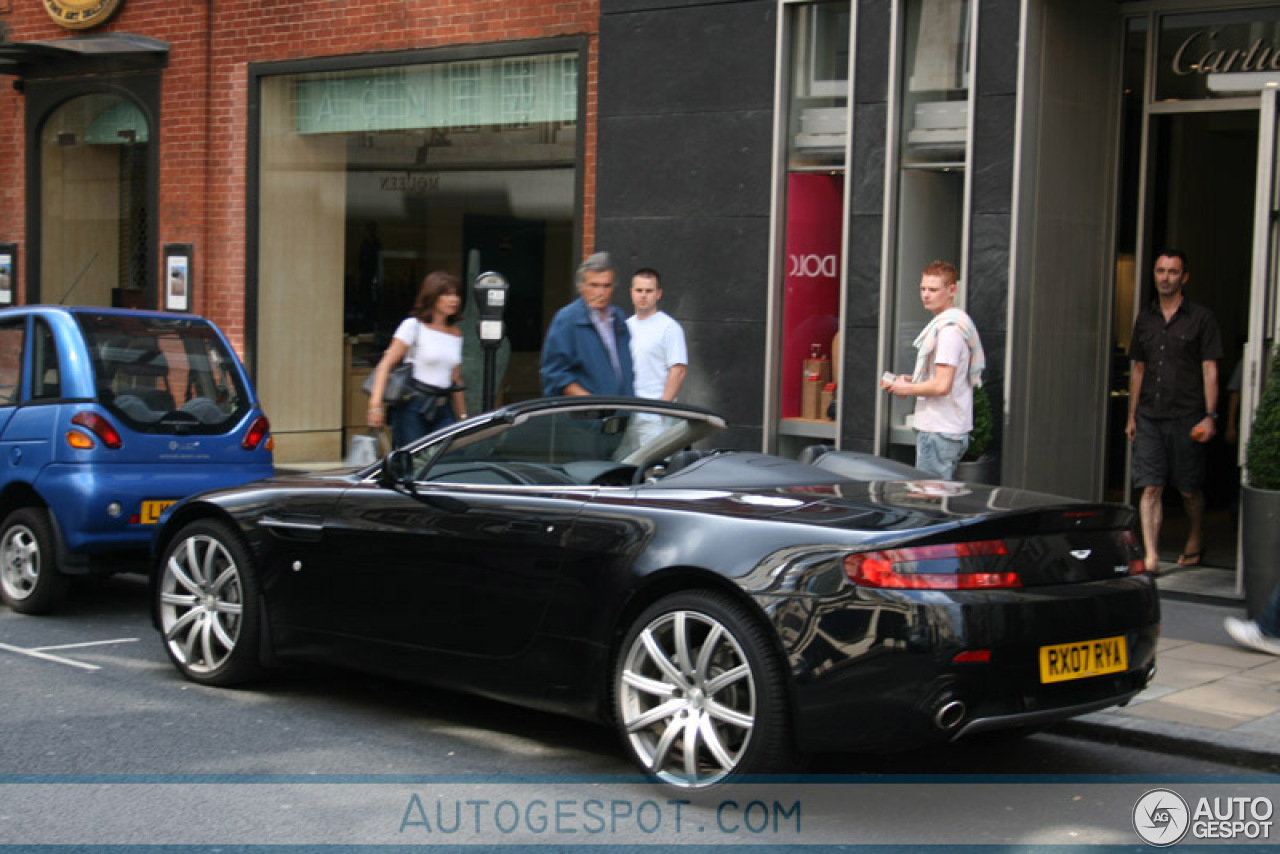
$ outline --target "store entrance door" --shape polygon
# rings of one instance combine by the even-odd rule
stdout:
[[[29,245],[26,301],[121,307],[157,307],[158,210],[158,148],[156,141],[160,78],[158,74],[113,78],[30,79],[26,81],[27,159]]]
[[[1254,109],[1199,111],[1151,113],[1147,130],[1146,175],[1140,244],[1132,263],[1132,299],[1125,307],[1117,300],[1117,314],[1128,319],[1118,326],[1108,439],[1108,489],[1108,496],[1137,506],[1139,495],[1131,488],[1130,444],[1124,432],[1128,409],[1128,333],[1135,315],[1155,298],[1152,276],[1153,259],[1162,248],[1177,248],[1186,253],[1190,277],[1185,292],[1188,298],[1211,309],[1218,320],[1225,354],[1220,364],[1220,412],[1226,412],[1226,384],[1242,357],[1250,318],[1254,192],[1258,157],[1259,113]],[[1234,568],[1236,557],[1237,501],[1239,481],[1235,444],[1227,442],[1225,417],[1221,422],[1220,435],[1211,442],[1204,486],[1206,510],[1202,564]],[[1164,522],[1160,536],[1162,561],[1175,562],[1187,539],[1187,522],[1178,491],[1166,488]]]
[[[1210,443],[1205,495],[1204,564],[1237,570],[1238,501],[1245,443],[1262,386],[1267,358],[1276,337],[1277,270],[1280,253],[1280,125],[1277,109],[1280,75],[1270,87],[1256,75],[1213,75],[1212,89],[1259,94],[1257,109],[1173,112],[1149,116],[1143,249],[1135,260],[1135,312],[1154,299],[1150,265],[1159,249],[1173,246],[1187,252],[1190,275],[1187,297],[1209,307],[1218,318],[1225,353],[1219,367],[1220,434]],[[1176,490],[1166,490],[1165,523],[1161,533],[1162,560],[1175,560],[1186,536],[1186,522]],[[1122,431],[1128,396],[1113,408],[1108,450],[1112,459],[1128,460],[1128,443]],[[1137,504],[1138,496],[1130,490],[1129,467],[1108,467],[1108,492]]]

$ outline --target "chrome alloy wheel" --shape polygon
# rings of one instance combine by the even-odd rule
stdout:
[[[164,566],[159,595],[161,626],[170,652],[177,663],[192,674],[210,674],[222,667],[234,652],[241,631],[244,599],[240,569],[230,551],[217,538],[204,534],[193,534],[170,551]]]
[[[740,643],[723,624],[702,612],[677,610],[657,616],[637,634],[626,653],[617,679],[619,722],[633,751],[648,773],[673,786],[698,787],[713,785],[736,770],[750,742],[756,720],[756,686],[750,663]]]
[[[0,546],[0,580],[8,597],[17,600],[27,599],[34,592],[41,570],[41,549],[35,533],[26,525],[16,524],[9,527]]]

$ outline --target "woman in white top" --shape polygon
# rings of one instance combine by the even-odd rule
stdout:
[[[376,368],[367,417],[369,427],[377,429],[390,422],[394,447],[401,447],[433,431],[467,417],[461,381],[461,367],[463,334],[457,325],[461,311],[460,279],[449,273],[438,271],[426,275],[410,315],[398,327],[390,344]],[[383,410],[382,398],[391,369],[405,359],[413,363],[412,375],[420,391],[403,404],[391,406],[389,416]]]

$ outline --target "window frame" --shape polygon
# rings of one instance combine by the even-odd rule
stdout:
[[[976,88],[974,84],[979,40],[980,1],[968,0],[964,22],[966,45],[963,51],[966,65],[962,78],[967,109],[963,156],[961,161],[904,162],[905,126],[909,72],[907,68],[908,6],[921,6],[925,0],[896,0],[893,8],[888,106],[884,219],[885,225],[878,376],[886,372],[902,373],[896,355],[912,342],[900,340],[900,309],[913,299],[917,308],[920,270],[937,255],[909,266],[902,258],[904,177],[910,172],[933,171],[944,173],[963,171],[963,184],[959,204],[958,255],[954,258],[940,258],[954,264],[960,273],[956,304],[963,309],[967,298],[966,280],[969,269],[972,215],[972,163]],[[881,455],[892,456],[896,446],[901,457],[907,447],[914,449],[915,439],[908,422],[893,424],[894,414],[915,408],[911,398],[903,400],[877,395],[874,446]]]
[[[847,176],[852,159],[854,67],[853,46],[857,29],[858,3],[849,0],[848,66],[845,78],[839,85],[813,86],[813,24],[819,17],[811,12],[825,0],[779,0],[777,10],[775,81],[770,253],[765,355],[766,371],[763,400],[762,450],[791,456],[813,442],[838,442],[842,425],[838,406],[834,420],[816,423],[783,417],[783,373],[788,250],[788,185],[793,175],[806,172],[839,173],[843,180],[837,282],[838,300],[836,315],[837,331],[844,328],[847,308],[849,269],[849,213],[851,186]],[[841,156],[826,164],[806,165],[792,162],[795,136],[800,125],[795,120],[799,102],[811,98],[843,98],[845,117]],[[829,354],[833,367],[843,362],[843,340]]]

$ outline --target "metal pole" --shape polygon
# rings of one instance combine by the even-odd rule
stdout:
[[[482,411],[490,411],[494,408],[495,388],[495,348],[485,346],[484,351],[484,374],[482,398]]]

